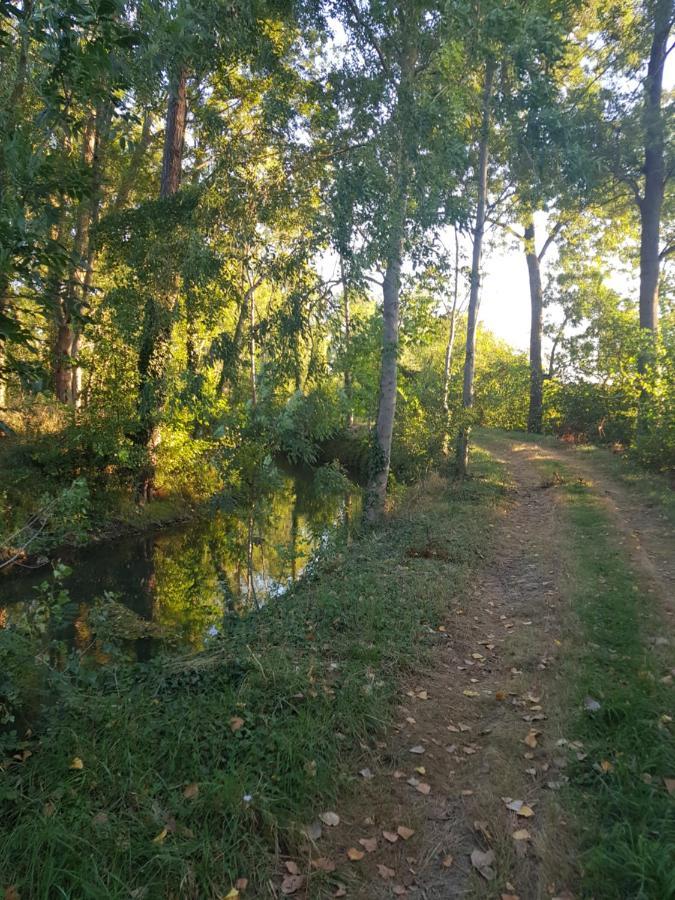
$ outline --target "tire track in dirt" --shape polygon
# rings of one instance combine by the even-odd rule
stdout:
[[[537,448],[502,440],[490,449],[507,467],[513,481],[510,500],[495,526],[494,547],[470,592],[455,599],[439,632],[435,664],[405,685],[399,709],[401,719],[381,749],[381,762],[326,843],[322,840],[322,853],[339,862],[338,879],[346,883],[347,896],[361,900],[406,896],[435,900],[466,896],[538,898],[565,897],[575,878],[572,846],[555,791],[563,779],[568,747],[560,749],[561,726],[554,706],[560,706],[557,661],[564,649],[571,618],[564,592],[564,561],[554,537],[559,515],[555,491],[545,490],[532,459]],[[482,876],[472,863],[470,854],[476,850],[493,856]],[[374,837],[377,848],[357,861],[347,862],[348,848],[364,849],[363,839],[372,847]],[[394,835],[399,824],[414,831],[414,835],[389,841],[383,832]],[[527,816],[508,808],[504,798],[523,802]]]

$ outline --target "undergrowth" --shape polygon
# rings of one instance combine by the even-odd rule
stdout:
[[[306,581],[286,597],[249,616],[228,618],[222,636],[207,652],[187,659],[160,660],[141,667],[108,667],[95,674],[61,675],[52,707],[37,734],[22,741],[4,763],[0,788],[0,886],[13,885],[22,897],[42,898],[214,898],[226,895],[237,878],[249,878],[251,897],[267,896],[281,856],[295,853],[304,840],[300,828],[333,803],[338,795],[357,788],[356,773],[392,716],[397,677],[418,666],[431,645],[431,632],[482,559],[494,508],[503,490],[499,466],[477,453],[473,478],[455,486],[434,475],[424,486],[408,490],[387,525],[324,558]],[[312,874],[312,896],[329,887],[330,875]],[[433,538],[434,558],[412,552]]]

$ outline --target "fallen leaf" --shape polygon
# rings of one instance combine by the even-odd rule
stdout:
[[[248,886],[248,878],[242,877],[236,880],[234,887],[238,890],[242,892],[246,890]]]
[[[614,767],[610,761],[606,760],[601,760],[600,767],[603,773],[608,773],[612,771]]]
[[[374,838],[363,838],[359,839],[358,843],[369,853],[374,852],[377,848],[377,838],[373,837]]]
[[[230,718],[229,722],[232,732],[238,731],[244,724],[244,720],[240,717],[235,716],[235,717]]]
[[[416,746],[410,748],[409,751],[411,753],[420,755],[425,753],[426,751],[424,747],[420,745],[416,745]]]
[[[84,764],[81,758],[76,756],[72,759],[70,763],[69,768],[73,770],[81,770],[84,768]]]
[[[300,870],[297,864],[294,861],[290,860],[285,862],[285,866],[289,874],[296,875],[300,875]]]
[[[484,852],[478,849],[474,849],[471,854],[470,858],[473,866],[486,880],[491,881],[497,876],[492,866],[495,860],[495,854],[493,850],[489,850]]]
[[[305,879],[303,875],[293,875],[289,874],[284,877],[281,884],[281,890],[282,894],[287,895],[293,894],[303,886]]]
[[[427,700],[428,698],[428,693],[425,689],[420,691],[416,693],[417,698],[423,700]]]
[[[464,695],[468,697],[478,697],[481,695],[478,691],[467,689],[466,688],[463,692]]]
[[[395,833],[387,831],[383,831],[382,834],[385,839],[390,843],[395,843],[398,839],[399,835]]]
[[[397,829],[398,835],[405,840],[407,840],[414,835],[415,831],[403,825],[399,825]]]
[[[525,738],[523,742],[528,746],[533,749],[537,747],[537,737],[538,733],[534,730],[530,730]]]
[[[664,782],[667,792],[671,795],[675,794],[675,778],[663,778]]]
[[[327,811],[319,815],[320,820],[327,826],[332,827],[339,825],[340,817],[336,813],[331,811]]]
[[[517,812],[518,816],[529,818],[535,815],[534,810],[530,807],[524,804]]]
[[[197,783],[191,783],[186,786],[183,791],[183,797],[186,799],[193,799],[198,796],[199,792],[199,787]]]
[[[507,692],[502,690],[498,690],[495,694],[495,699],[498,701],[504,701],[506,700],[508,696]]]
[[[350,847],[346,853],[347,857],[352,861],[358,861],[362,859],[365,855],[364,851],[359,850],[354,847]]]
[[[417,791],[424,795],[428,795],[430,793],[431,789],[430,785],[426,783],[420,782],[414,787]]]
[[[312,860],[311,860],[311,866],[321,871],[330,872],[335,871],[336,865],[330,858],[322,857]]]
[[[395,875],[395,870],[388,867],[382,864],[378,864],[377,868],[379,874],[381,878],[386,879],[393,878]]]
[[[223,900],[238,900],[240,897],[240,892],[235,886],[224,896]]]
[[[441,864],[444,867],[449,868],[453,863],[453,856],[451,855],[447,855],[442,859]]]
[[[365,768],[359,771],[359,773],[364,779],[369,780],[373,779],[375,777],[371,770],[369,768]]]
[[[155,844],[162,844],[166,838],[168,834],[168,830],[165,826],[151,841]]]
[[[423,766],[418,766],[420,767],[415,767],[415,772],[421,775],[425,775],[426,773],[426,768]]]
[[[584,708],[589,712],[598,712],[601,708],[601,703],[592,697],[588,696],[584,700]]]
[[[333,895],[335,898],[347,896],[347,891],[345,885],[338,883],[336,890]]]
[[[20,900],[20,895],[18,890],[15,885],[10,885],[4,888],[4,900]]]
[[[530,833],[525,829],[520,829],[512,833],[512,838],[517,841],[530,840]]]
[[[109,817],[105,811],[101,811],[93,817],[92,821],[95,826],[100,826],[108,823]]]
[[[520,900],[519,895],[513,894],[501,894],[500,900]]]

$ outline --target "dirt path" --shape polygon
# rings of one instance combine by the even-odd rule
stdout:
[[[402,695],[399,724],[381,749],[380,764],[364,782],[360,800],[331,832],[329,854],[332,859],[353,860],[339,866],[339,879],[345,881],[346,896],[368,900],[402,895],[437,900],[467,896],[527,900],[574,897],[577,886],[574,847],[557,795],[570,756],[584,749],[565,740],[563,714],[570,708],[557,663],[574,637],[575,620],[569,608],[564,550],[555,539],[561,514],[559,491],[545,488],[536,459],[554,458],[594,485],[647,590],[656,591],[665,604],[672,600],[673,562],[667,548],[672,545],[672,533],[645,506],[572,451],[519,442],[497,434],[485,439],[491,453],[506,465],[513,483],[511,500],[496,526],[494,549],[469,596],[457,598],[437,636],[439,645],[434,667],[415,676]]]

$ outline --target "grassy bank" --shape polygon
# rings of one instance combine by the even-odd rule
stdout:
[[[675,805],[665,780],[675,778],[675,744],[672,721],[673,701],[671,638],[663,638],[664,630],[655,598],[640,587],[639,579],[630,567],[601,506],[590,488],[554,460],[539,461],[543,475],[561,474],[566,517],[564,531],[570,570],[571,594],[580,629],[579,640],[573,640],[565,664],[565,677],[572,688],[573,708],[580,711],[569,724],[569,737],[583,742],[583,750],[574,767],[566,801],[575,812],[580,846],[584,895],[599,900],[664,900],[675,896]]]
[[[458,487],[436,477],[420,487],[406,491],[385,529],[367,534],[321,561],[314,575],[290,595],[253,615],[228,621],[225,636],[206,653],[191,659],[157,662],[141,668],[107,668],[91,683],[76,674],[58,676],[59,696],[41,732],[4,763],[0,791],[0,871],[5,882],[35,900],[54,896],[100,898],[211,898],[226,896],[237,878],[248,878],[250,896],[267,896],[281,855],[298,853],[304,839],[300,828],[332,804],[338,793],[358,789],[358,770],[368,764],[370,749],[391,718],[397,676],[417,667],[430,646],[431,634],[448,603],[482,562],[494,509],[503,493],[501,469],[484,455],[476,462],[475,478]],[[313,893],[320,896],[322,878],[328,890],[329,875],[316,873]]]

